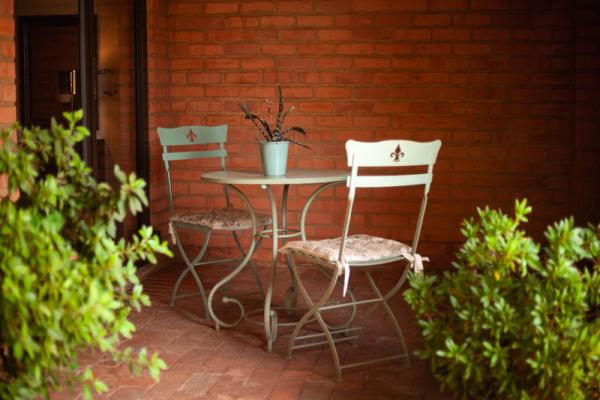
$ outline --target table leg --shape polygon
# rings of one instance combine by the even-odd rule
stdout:
[[[286,263],[291,279],[291,286],[286,290],[283,301],[283,304],[289,317],[292,315],[297,305],[297,285],[295,276],[292,271],[292,262],[290,254],[285,254]],[[287,206],[289,185],[284,185],[282,196],[282,207],[281,205],[282,214],[281,218],[282,224],[282,232],[287,233]],[[286,236],[282,236],[282,244],[284,247],[287,241]]]
[[[273,343],[277,337],[277,315],[275,311],[271,309],[271,302],[273,294],[276,276],[278,249],[278,222],[276,204],[271,187],[268,185],[261,185],[262,188],[267,191],[268,196],[271,208],[272,218],[272,237],[273,241],[272,250],[272,258],[270,275],[265,300],[263,313],[265,334],[267,341],[267,350],[271,353]]]
[[[256,244],[257,228],[257,221],[255,212],[247,197],[243,193],[243,192],[233,185],[227,185],[227,187],[233,190],[238,194],[250,213],[252,224],[252,240],[249,248],[240,264],[229,274],[213,286],[208,297],[208,309],[210,316],[215,323],[215,329],[219,330],[220,326],[229,327],[236,326],[245,317],[245,310],[241,302],[236,299],[224,296],[221,300],[225,303],[232,303],[237,305],[240,310],[240,316],[238,320],[232,323],[228,323],[217,317],[213,309],[213,302],[215,293],[222,287],[230,282],[233,278],[239,274],[248,263],[254,252]]]

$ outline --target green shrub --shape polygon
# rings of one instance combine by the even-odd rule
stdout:
[[[461,230],[466,240],[459,252],[452,272],[445,272],[442,277],[413,275],[405,297],[418,317],[426,347],[418,355],[429,360],[434,374],[443,386],[462,398],[545,399],[600,399],[600,227],[577,228],[572,219],[566,219],[546,228],[547,245],[542,249],[518,227],[532,210],[526,203],[516,201],[514,219],[490,208],[478,210],[479,220],[464,221]]]
[[[168,249],[145,227],[129,241],[115,239],[116,224],[124,219],[127,209],[135,215],[147,202],[144,190],[145,183],[133,175],[127,176],[116,166],[115,173],[121,187],[115,191],[108,184],[95,182],[90,170],[75,152],[75,145],[89,134],[85,128],[76,125],[83,113],[64,114],[69,123],[67,129],[53,121],[50,130],[35,128],[23,130],[21,139],[16,143],[12,138],[13,129],[0,132],[0,175],[7,175],[9,192],[17,196],[0,198],[0,399],[43,397],[65,385],[82,384],[85,398],[91,397],[93,391],[102,392],[107,388],[89,369],[81,370],[78,365],[78,351],[95,348],[109,355],[113,360],[126,362],[136,374],[147,368],[155,380],[166,364],[155,354],[148,356],[145,348],[135,356],[130,349],[119,349],[120,339],[130,337],[136,326],[127,320],[131,310],[149,304],[149,299],[142,291],[134,263],[139,260],[156,261],[155,253],[169,254]]]

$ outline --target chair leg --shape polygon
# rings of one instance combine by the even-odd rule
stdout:
[[[191,273],[195,281],[202,299],[206,321],[209,321],[210,319],[206,294],[200,278],[195,270],[195,266],[204,255],[208,246],[211,234],[211,231],[205,231],[205,239],[201,249],[197,256],[191,261],[184,250],[175,224],[174,224],[172,229],[176,240],[176,244],[183,259],[186,265],[186,269],[179,276],[173,288],[170,302],[170,306],[174,307],[180,285],[187,274]]]
[[[408,273],[410,269],[410,263],[407,261],[405,264],[404,270],[400,277],[392,289],[385,294],[384,297],[386,301],[395,295],[404,284],[408,276]],[[375,303],[366,311],[365,318],[369,318],[372,313],[379,307],[380,303]]]
[[[328,301],[336,285],[337,277],[335,273],[331,275],[330,283],[321,297],[317,302],[314,303],[300,278],[293,255],[290,259],[292,270],[299,290],[310,308],[302,317],[296,325],[292,333],[288,346],[288,358],[291,358],[294,344],[301,329],[312,316],[314,315],[322,330],[326,338],[329,345],[336,370],[337,381],[341,380],[341,368],[338,353],[333,338],[327,325],[320,314],[319,308]]]
[[[399,324],[386,299],[381,293],[376,285],[374,280],[370,271],[366,270],[365,272],[369,283],[372,289],[376,296],[380,299],[384,309],[394,328],[396,334],[399,340],[402,351],[406,357],[406,365],[410,365],[410,358],[409,354],[403,334]]]
[[[338,325],[332,325],[328,324],[329,329],[334,331],[339,330],[347,329],[351,324],[354,320],[356,318],[357,310],[356,298],[351,288],[348,288],[347,293],[350,297],[351,302],[348,302],[348,306],[352,306],[352,311],[350,316],[347,321],[342,323]],[[329,278],[331,279],[333,274],[331,271],[321,267],[319,271]],[[339,280],[336,280],[336,283],[340,288],[343,287],[343,283]]]

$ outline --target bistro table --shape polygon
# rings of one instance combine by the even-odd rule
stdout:
[[[202,181],[221,184],[231,187],[237,192],[248,207],[252,218],[253,226],[252,241],[248,255],[232,272],[213,287],[208,298],[209,312],[218,330],[219,326],[233,326],[240,322],[246,315],[243,305],[238,300],[223,296],[223,302],[236,304],[240,308],[241,314],[239,320],[232,324],[222,321],[215,315],[212,305],[215,293],[223,286],[230,282],[247,264],[255,247],[256,237],[272,237],[272,259],[267,290],[264,301],[263,320],[268,351],[272,350],[273,343],[277,338],[277,332],[278,320],[276,310],[271,304],[273,293],[278,260],[279,239],[285,242],[288,238],[295,237],[306,238],[304,224],[306,213],[310,205],[319,193],[328,188],[346,182],[348,175],[347,171],[318,169],[292,169],[282,176],[265,176],[262,171],[223,171],[207,172],[202,175]],[[257,231],[256,216],[252,206],[242,191],[235,185],[260,185],[267,193],[269,199],[272,217],[272,229]],[[320,185],[308,198],[303,210],[299,229],[288,229],[287,224],[287,206],[289,185]],[[271,187],[283,185],[281,204],[281,219],[279,220],[275,198]],[[292,275],[292,286],[286,293],[286,297],[293,296],[291,302],[295,305],[296,285]],[[285,259],[289,268],[289,260]]]

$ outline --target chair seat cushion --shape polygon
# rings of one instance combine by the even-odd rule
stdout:
[[[402,256],[411,250],[410,246],[400,242],[364,234],[358,234],[356,235],[348,236],[345,243],[344,262],[351,265],[356,264],[382,261],[388,259]],[[298,254],[334,263],[338,260],[341,238],[333,239],[297,241],[288,242],[281,250],[283,252],[290,251]]]
[[[177,213],[172,215],[169,220],[170,224],[173,223],[199,226],[203,226],[213,230],[242,230],[252,228],[252,220],[249,211],[230,207],[211,210],[204,210],[194,213]],[[257,226],[262,225],[266,225],[271,223],[271,216],[257,213],[256,218]]]

